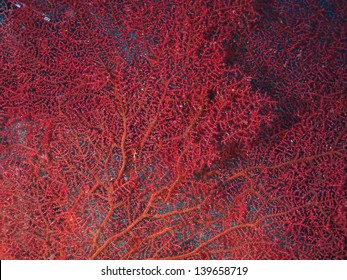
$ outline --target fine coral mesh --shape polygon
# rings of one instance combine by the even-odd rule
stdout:
[[[1,212],[0,257],[4,259],[342,259],[346,257],[346,127],[345,24],[346,4],[338,0],[279,0],[191,1],[183,0],[143,1],[1,0],[0,5],[0,94],[1,120],[0,143]]]

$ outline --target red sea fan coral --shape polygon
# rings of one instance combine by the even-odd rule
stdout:
[[[0,25],[1,159],[1,259],[343,259],[346,255],[346,146],[345,43],[345,5],[339,0],[296,1],[264,0],[208,1],[87,1],[9,1],[1,0]]]

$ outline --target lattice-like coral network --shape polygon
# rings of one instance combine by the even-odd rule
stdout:
[[[346,257],[346,68],[345,1],[333,0],[205,0],[131,0],[127,1],[57,0],[1,0],[0,5],[0,20],[1,184],[1,242],[0,255],[2,259],[342,259]]]

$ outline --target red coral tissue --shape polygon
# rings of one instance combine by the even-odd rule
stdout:
[[[0,0],[0,91],[1,125],[0,139],[1,233],[0,258],[5,259],[342,259],[346,257],[347,210],[346,193],[346,55],[345,2],[337,0],[237,0],[233,1],[219,0],[147,0],[112,1],[72,0]]]

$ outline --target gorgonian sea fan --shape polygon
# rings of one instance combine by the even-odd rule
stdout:
[[[1,166],[1,244],[0,255],[2,259],[343,259],[346,255],[346,165],[345,24],[346,4],[339,0],[295,1],[268,0],[202,1],[170,0],[156,1],[67,0],[17,1],[1,0],[0,5],[0,18]]]

